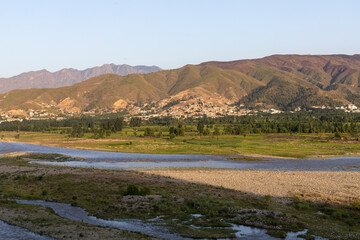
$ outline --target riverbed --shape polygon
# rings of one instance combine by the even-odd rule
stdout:
[[[186,238],[176,234],[171,233],[164,224],[158,225],[161,221],[161,217],[144,221],[132,219],[106,220],[87,215],[89,214],[85,210],[79,207],[75,207],[68,204],[44,201],[42,200],[17,200],[18,203],[25,204],[35,205],[52,208],[58,215],[72,220],[79,221],[95,225],[117,228],[130,231],[143,233],[144,234],[162,239],[181,240],[192,239],[190,238]],[[223,228],[236,231],[235,232],[236,239],[255,239],[272,240],[279,239],[267,235],[267,230],[258,228],[233,224],[229,224],[232,226]],[[286,238],[288,240],[301,239],[296,236],[304,234],[308,231],[306,229],[299,232],[288,232]],[[313,236],[315,240],[324,240],[324,238]],[[202,216],[199,214],[193,214],[194,218]],[[204,227],[199,227],[192,225],[195,228],[202,228]]]

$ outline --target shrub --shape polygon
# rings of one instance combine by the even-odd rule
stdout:
[[[143,187],[140,191],[140,195],[145,196],[150,194],[151,192],[150,188],[148,187]]]
[[[272,199],[270,195],[265,195],[264,198],[267,202],[270,202]]]
[[[334,138],[337,139],[341,139],[342,138],[340,133],[337,131],[336,131],[334,135]]]
[[[173,139],[177,136],[173,133],[171,134],[170,134],[169,138],[172,139]]]
[[[146,129],[145,127],[144,133],[144,137],[154,137],[155,135],[154,129],[152,128],[147,127]]]
[[[279,231],[271,230],[273,231],[268,231],[267,234],[273,237],[280,238],[284,239],[285,237],[286,239],[287,233],[283,231]]]
[[[131,184],[127,186],[127,189],[124,195],[139,195],[139,189],[134,185]]]
[[[310,208],[310,205],[306,202],[301,200],[297,197],[295,197],[293,203],[294,208],[298,210],[305,210]]]
[[[127,189],[123,195],[138,195],[145,196],[150,194],[151,193],[151,189],[149,187],[145,187],[141,188],[141,189],[136,186],[132,184],[129,184],[127,187]]]

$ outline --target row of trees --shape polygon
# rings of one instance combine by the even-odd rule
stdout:
[[[120,132],[127,124],[135,129],[145,124],[144,136],[155,136],[155,130],[150,126],[167,126],[169,130],[169,135],[174,137],[179,136],[183,136],[189,129],[184,126],[196,126],[197,133],[201,135],[218,135],[221,133],[238,135],[256,133],[344,133],[356,134],[360,132],[360,113],[346,113],[342,111],[315,111],[313,112],[304,112],[277,114],[260,114],[234,117],[234,116],[214,118],[208,118],[205,116],[199,119],[189,118],[184,120],[174,119],[170,117],[162,118],[154,118],[144,121],[137,117],[131,118],[129,123],[124,122],[124,119],[120,117],[107,117],[103,116],[74,118],[66,119],[61,121],[47,120],[30,121],[26,120],[22,122],[4,122],[0,124],[0,131],[61,131],[72,137],[82,137],[86,133],[93,133],[95,138],[102,138],[116,132]],[[160,131],[158,135],[163,135]]]
[[[106,136],[110,136],[112,133],[121,132],[125,124],[125,123],[123,118],[117,118],[107,119],[97,118],[86,117],[82,118],[73,118],[60,121],[50,120],[40,120],[32,121],[24,120],[21,122],[17,121],[11,122],[5,122],[0,124],[0,131],[26,131],[45,132],[60,131],[60,133],[66,134],[70,137],[83,137],[85,133],[94,133],[93,138],[102,138]]]
[[[124,122],[123,118],[114,118],[116,119],[112,119],[102,120],[99,122],[80,121],[77,123],[73,124],[73,125],[70,131],[68,129],[68,133],[70,137],[78,138],[83,137],[85,133],[93,133],[93,137],[96,139],[103,138],[111,135],[111,133],[115,133],[123,130]]]

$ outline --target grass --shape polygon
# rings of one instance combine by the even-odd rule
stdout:
[[[321,203],[307,202],[299,198],[286,199],[278,201],[270,196],[257,196],[220,187],[190,183],[176,180],[170,178],[131,171],[123,171],[67,168],[61,167],[27,165],[22,156],[0,158],[0,169],[12,169],[16,166],[16,171],[1,170],[0,175],[0,193],[1,199],[40,199],[66,203],[84,208],[92,215],[105,219],[131,218],[142,219],[148,219],[163,215],[163,221],[169,225],[173,231],[185,236],[197,238],[232,237],[233,231],[226,229],[215,229],[209,230],[201,227],[218,226],[224,227],[229,223],[243,224],[268,229],[270,234],[277,235],[289,231],[298,231],[307,228],[310,233],[329,238],[352,238],[360,237],[360,210],[357,204],[347,206]],[[23,205],[0,201],[0,210],[16,208],[23,212],[29,222],[36,226],[40,220],[54,227],[55,223],[61,219],[50,211],[45,209],[43,215],[45,219],[41,220],[40,215],[36,217]],[[189,214],[202,214],[200,218],[192,218]],[[13,223],[25,224],[26,220],[22,221],[13,219]],[[201,228],[191,228],[191,224]],[[43,157],[50,158],[51,154]]]
[[[258,135],[254,134],[245,136],[233,135],[207,136],[199,136],[193,131],[186,132],[185,136],[177,137],[171,141],[167,135],[166,127],[153,127],[158,131],[162,131],[165,135],[159,138],[151,137],[142,137],[143,133],[142,128],[136,130],[136,137],[134,134],[134,129],[129,128],[125,128],[122,132],[114,134],[107,138],[96,140],[92,138],[92,134],[87,134],[82,138],[68,138],[64,135],[59,133],[45,133],[21,132],[19,139],[15,138],[16,132],[4,132],[0,133],[3,141],[9,141],[30,143],[54,146],[105,151],[140,153],[175,154],[201,154],[224,155],[252,155],[272,157],[300,158],[315,157],[350,156],[360,156],[360,144],[349,136],[347,140],[330,140],[331,134],[297,134],[293,135],[277,134]]]

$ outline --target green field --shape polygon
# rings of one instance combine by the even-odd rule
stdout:
[[[237,135],[199,136],[196,131],[194,126],[188,128],[184,135],[169,140],[168,127],[153,127],[156,137],[143,137],[145,127],[133,128],[125,127],[122,131],[102,139],[94,139],[92,133],[87,133],[84,137],[78,138],[70,138],[65,134],[61,134],[58,132],[47,132],[43,133],[37,132],[0,132],[1,140],[30,143],[71,148],[87,149],[107,151],[138,153],[189,154],[241,155],[295,158],[323,157],[340,156],[360,156],[360,145],[358,139],[350,136],[344,135],[341,140],[332,139],[334,134],[317,133],[309,134],[259,134]]]

